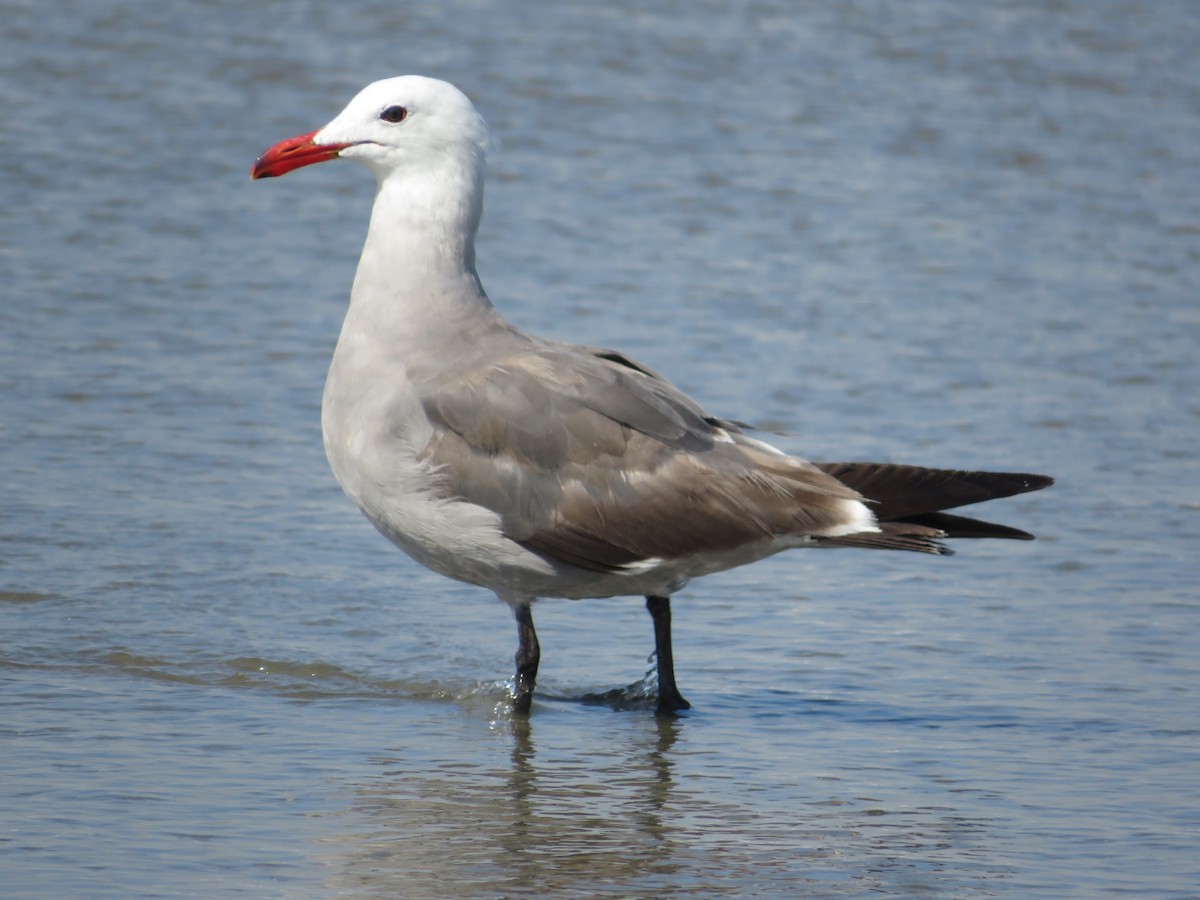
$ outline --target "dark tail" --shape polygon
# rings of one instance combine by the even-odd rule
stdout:
[[[944,510],[1042,489],[1055,483],[1051,477],[1024,473],[1002,473],[937,469],[878,463],[817,463],[819,468],[860,493],[869,501],[882,529],[880,533],[866,533],[822,540],[827,544],[905,550],[941,554],[951,552],[938,541],[943,538],[999,538],[1031,540],[1033,535],[1018,529],[962,516],[947,514]]]

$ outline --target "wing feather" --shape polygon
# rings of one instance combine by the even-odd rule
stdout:
[[[615,353],[546,343],[457,371],[454,382],[420,385],[423,406],[435,429],[423,455],[436,465],[445,492],[497,512],[506,535],[538,553],[586,569],[609,572],[648,559],[667,559],[726,550],[781,535],[813,535],[843,526],[848,516],[846,501],[858,499],[858,493],[809,463],[774,452],[711,417],[663,378]]]

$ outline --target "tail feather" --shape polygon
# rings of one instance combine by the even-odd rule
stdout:
[[[915,466],[872,463],[817,463],[818,468],[854,489],[876,504],[874,511],[880,520],[894,520],[957,507],[1041,489],[1053,484],[1053,479],[1046,476],[1023,473],[1003,473],[925,468]]]
[[[1055,483],[1051,477],[1025,473],[1004,473],[935,469],[912,466],[874,463],[817,463],[820,469],[857,491],[870,503],[882,531],[824,539],[825,544],[910,550],[938,554],[950,553],[938,540],[944,538],[998,538],[1032,540],[1034,535],[1019,529],[962,516],[947,514],[944,510],[1042,489]]]
[[[967,517],[938,512],[906,517],[903,522],[933,527],[940,530],[948,538],[999,538],[1021,540],[1034,540],[1034,535],[1016,528]]]

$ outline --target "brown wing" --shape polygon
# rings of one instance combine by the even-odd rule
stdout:
[[[627,361],[558,345],[541,345],[460,371],[453,383],[422,386],[423,405],[436,430],[424,454],[438,466],[444,491],[497,512],[507,536],[539,553],[587,569],[609,572],[642,560],[722,551],[782,534],[815,535],[844,525],[848,513],[842,501],[859,497],[856,492],[807,462],[772,452],[709,419],[696,404],[660,377]]]

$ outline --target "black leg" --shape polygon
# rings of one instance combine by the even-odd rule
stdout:
[[[540,657],[540,648],[533,622],[530,604],[525,604],[514,608],[517,623],[519,646],[515,657],[516,667],[516,695],[514,703],[514,713],[524,715],[530,711]]]
[[[657,712],[661,714],[672,714],[677,711],[690,708],[690,704],[679,692],[675,682],[671,636],[671,618],[670,601],[668,597],[648,596],[645,601],[654,623],[658,680],[659,684]]]

